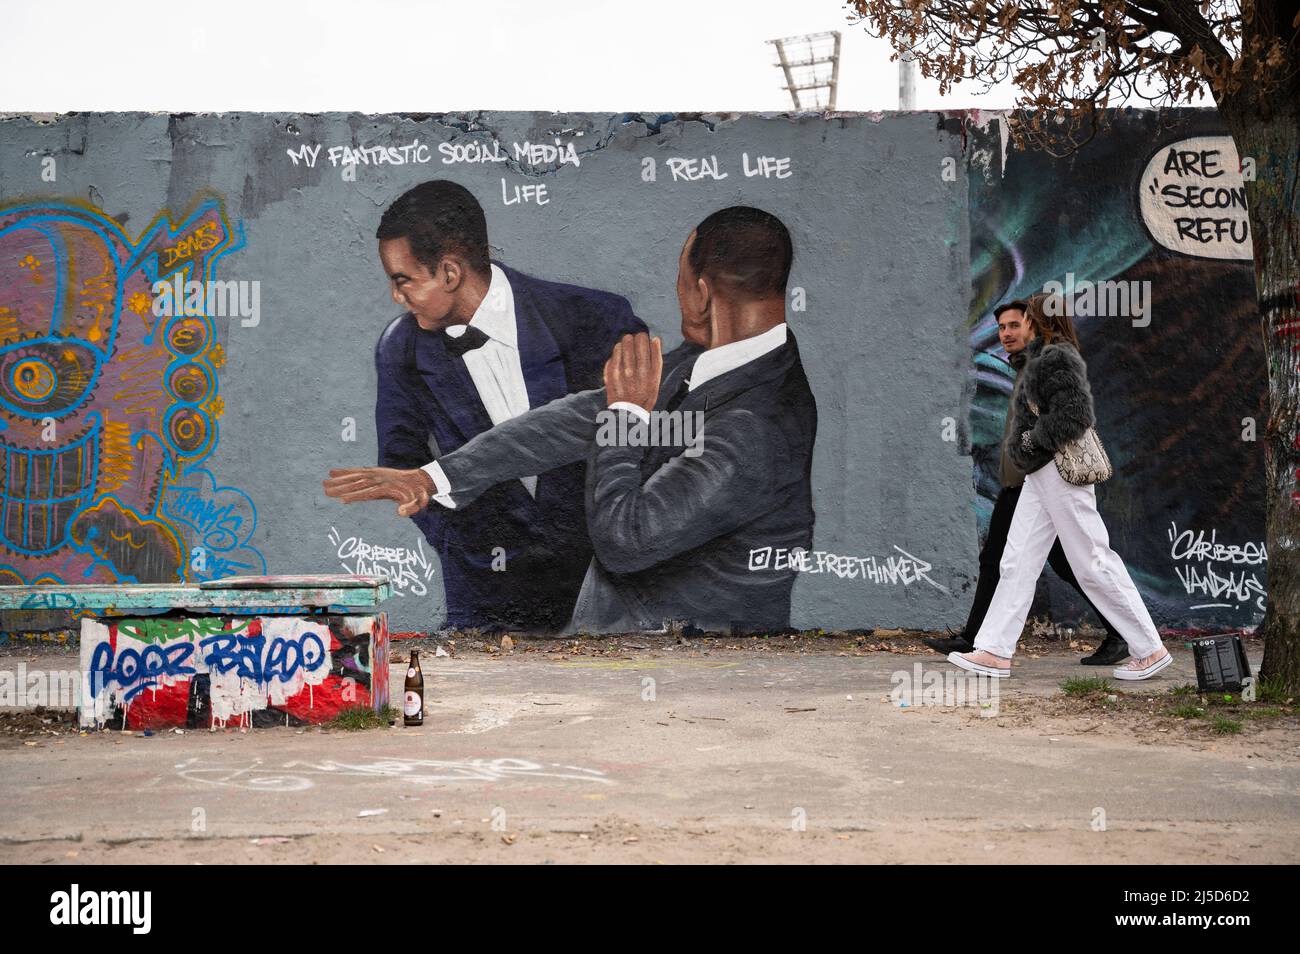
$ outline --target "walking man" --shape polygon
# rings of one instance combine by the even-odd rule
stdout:
[[[980,570],[973,603],[965,626],[961,632],[944,637],[928,637],[923,640],[928,646],[945,655],[952,652],[967,653],[973,650],[973,638],[983,622],[1000,579],[1000,565],[1011,522],[1024,485],[1025,473],[1017,467],[1007,449],[1016,396],[1021,386],[1020,372],[1026,361],[1025,348],[1035,333],[1025,314],[1027,302],[1018,299],[1005,302],[995,309],[1000,341],[1017,375],[1007,416],[1000,451],[999,477],[1002,488],[995,502],[986,540],[980,552]],[[1098,610],[1082,589],[1069,565],[1060,541],[1056,539],[1049,552],[1048,563],[1061,579],[1078,591],[1106,629],[1107,635],[1101,646],[1091,655],[1080,660],[1085,665],[1112,665],[1128,656],[1126,644],[1114,627]]]

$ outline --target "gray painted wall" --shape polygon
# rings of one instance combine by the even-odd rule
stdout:
[[[216,278],[261,281],[260,325],[217,322],[226,360],[220,371],[220,439],[205,463],[220,484],[242,490],[256,507],[255,547],[272,573],[343,572],[335,537],[433,554],[415,527],[384,503],[346,507],[322,495],[321,482],[329,467],[375,463],[373,347],[382,328],[397,313],[379,265],[374,232],[382,209],[403,190],[428,178],[449,178],[470,187],[485,207],[495,257],[531,275],[617,291],[670,347],[680,341],[674,286],[677,258],[685,236],[709,211],[749,203],[778,214],[794,236],[792,286],[806,290],[806,310],[789,313],[820,410],[814,477],[815,549],[881,561],[902,551],[931,565],[926,580],[889,584],[803,573],[795,588],[792,623],[799,628],[938,627],[964,620],[979,549],[963,409],[968,406],[970,274],[965,139],[959,118],[934,114],[652,117],[526,113],[437,116],[92,114],[0,120],[0,203],[81,200],[119,221],[133,240],[164,208],[179,218],[205,194],[222,198],[229,221],[244,230],[245,245],[222,260]],[[581,164],[443,163],[437,144],[496,144],[513,158],[513,142],[555,143],[573,144]],[[351,182],[326,157],[330,146],[401,146],[417,140],[432,147],[425,163],[359,165]],[[435,571],[424,596],[407,589],[387,605],[394,630],[437,628],[444,614],[440,578]],[[674,183],[667,159],[715,157],[725,179]],[[789,159],[788,178],[746,177],[741,166],[743,154]],[[545,185],[547,204],[503,204],[504,186]],[[315,166],[293,161],[286,151],[322,144]],[[345,417],[357,420],[355,443],[340,440]],[[56,181],[42,180],[43,158],[56,159]],[[642,181],[644,159],[657,162],[657,182]],[[944,159],[955,159],[955,180],[942,177]],[[60,561],[53,557],[41,566],[58,574]],[[34,564],[9,562],[29,576]]]

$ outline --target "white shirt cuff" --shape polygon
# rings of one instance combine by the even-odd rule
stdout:
[[[436,492],[431,499],[448,509],[456,509],[456,505],[451,496],[452,490],[449,480],[438,462],[434,461],[420,468],[429,474],[435,484]]]
[[[651,419],[650,412],[641,406],[630,402],[618,401],[609,405],[609,410],[622,410],[631,413],[640,419],[643,424],[649,424]]]

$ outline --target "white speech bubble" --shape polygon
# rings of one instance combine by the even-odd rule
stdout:
[[[1142,218],[1152,238],[1165,248],[1190,256],[1229,260],[1251,260],[1253,256],[1244,181],[1235,143],[1230,136],[1204,136],[1184,139],[1161,148],[1149,161],[1139,181],[1139,199]]]

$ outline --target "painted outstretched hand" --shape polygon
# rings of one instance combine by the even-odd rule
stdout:
[[[398,503],[397,511],[398,516],[411,516],[427,507],[436,490],[432,477],[422,469],[403,469],[379,467],[331,468],[329,478],[323,481],[324,492],[327,496],[339,499],[346,504],[371,500],[392,500]]]

